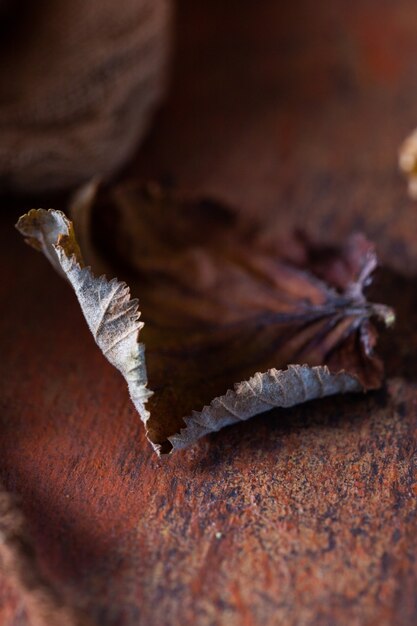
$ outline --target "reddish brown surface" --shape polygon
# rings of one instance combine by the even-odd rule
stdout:
[[[10,227],[17,214],[2,206],[1,290],[3,303],[0,326],[1,474],[9,488],[21,496],[43,566],[71,603],[80,604],[99,626],[198,624],[203,626],[301,624],[413,625],[417,619],[416,449],[417,445],[417,273],[417,207],[406,197],[404,184],[396,170],[397,145],[417,121],[417,9],[414,0],[346,2],[306,0],[292,3],[245,0],[181,1],[179,13],[179,50],[171,97],[146,145],[129,171],[174,179],[177,183],[219,193],[248,210],[275,211],[277,223],[307,225],[315,234],[338,237],[360,227],[375,240],[386,265],[375,288],[379,300],[398,305],[398,326],[385,341],[389,378],[386,389],[366,397],[338,398],[283,412],[273,412],[222,432],[173,457],[159,461],[152,452],[120,378],[94,346],[71,290],[36,253],[26,247]],[[26,626],[21,606],[9,588],[0,593],[0,624]]]

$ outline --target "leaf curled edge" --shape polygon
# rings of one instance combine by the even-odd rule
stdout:
[[[26,242],[37,250],[43,252],[58,273],[66,278],[67,277],[60,263],[58,248],[64,250],[67,257],[74,257],[76,263],[82,267],[84,264],[80,249],[77,242],[72,224],[61,211],[52,210],[46,211],[42,209],[33,209],[20,218],[16,226],[19,231],[24,237]]]
[[[200,412],[196,411],[184,419],[186,426],[177,434],[168,438],[174,449],[180,449],[189,445],[201,437],[211,432],[217,431],[224,427],[240,421],[244,421],[258,414],[274,408],[288,408],[315,399],[340,393],[355,392],[364,390],[357,378],[343,371],[334,374],[330,372],[327,366],[289,365],[286,370],[271,369],[263,373],[257,373],[249,379],[236,384],[234,390],[228,390],[226,394],[216,398]]]
[[[97,344],[109,362],[120,371],[127,382],[131,398],[145,424],[150,415],[144,406],[152,393],[147,387],[147,378],[144,354],[144,345],[139,342],[139,333],[144,324],[139,320],[140,316],[137,299],[131,299],[129,287],[116,279],[107,280],[105,276],[96,277],[89,267],[84,266],[71,223],[61,211],[37,209],[30,212],[19,219],[16,227],[25,237],[26,242],[44,253],[58,271],[65,276],[72,285],[89,328]]]

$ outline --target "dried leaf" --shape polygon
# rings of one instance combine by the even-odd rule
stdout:
[[[91,622],[83,615],[68,605],[55,588],[54,589],[41,572],[23,515],[17,506],[12,496],[0,485],[0,572],[18,593],[23,600],[30,622],[31,626],[91,626]]]
[[[286,407],[318,397],[348,391],[368,390],[381,386],[383,365],[373,352],[378,335],[372,318],[378,318],[388,325],[395,319],[390,308],[368,303],[362,293],[377,263],[373,247],[362,235],[353,236],[342,249],[316,247],[302,237],[279,238],[271,225],[263,226],[214,201],[179,198],[156,187],[132,185],[108,191],[93,206],[94,239],[88,250],[91,259],[110,258],[119,274],[124,275],[141,299],[141,310],[147,326],[140,332],[147,349],[147,370],[155,396],[147,390],[143,346],[136,342],[142,325],[138,322],[137,301],[131,301],[126,284],[95,277],[78,256],[70,222],[59,211],[33,211],[19,220],[18,228],[31,244],[59,261],[59,266],[71,282],[95,340],[111,363],[121,371],[128,383],[132,398],[146,426],[148,437],[158,452],[166,452],[193,443],[198,437],[276,406]],[[226,391],[237,380],[244,380],[232,390]],[[151,411],[144,409],[148,398]]]
[[[128,384],[130,395],[143,420],[147,420],[148,414],[145,408],[145,404],[151,393],[146,387],[147,383],[144,356],[144,346],[138,340],[143,323],[139,321],[138,301],[130,298],[129,288],[126,284],[115,279],[109,281],[103,276],[96,278],[88,267],[84,266],[74,234],[71,222],[59,211],[32,210],[20,219],[17,226],[28,242],[36,248],[42,250],[58,269],[70,282],[76,294],[86,321],[96,342],[109,362],[121,372]]]

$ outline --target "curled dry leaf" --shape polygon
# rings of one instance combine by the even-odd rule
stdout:
[[[383,365],[374,352],[377,336],[375,318],[388,325],[395,319],[388,307],[368,303],[363,292],[377,263],[373,246],[361,235],[352,236],[342,248],[318,247],[299,235],[282,240],[271,224],[263,226],[214,201],[179,198],[154,186],[128,185],[100,192],[94,204],[90,193],[84,209],[92,208],[93,229],[89,235],[84,225],[92,222],[83,218],[83,239],[89,259],[110,258],[117,273],[124,276],[138,296],[146,326],[142,329],[136,300],[131,300],[126,283],[95,276],[92,270],[83,265],[70,221],[60,212],[38,210],[21,217],[17,226],[29,243],[43,250],[72,284],[93,336],[109,361],[121,371],[127,381],[132,399],[146,426],[147,435],[156,450],[161,453],[186,446],[206,434],[274,407],[287,407],[322,396],[378,388],[383,378]],[[139,334],[146,347],[146,369],[143,345],[138,342]],[[147,390],[147,371],[154,395]]]
[[[23,515],[16,505],[12,496],[0,485],[0,572],[20,596],[24,604],[31,626],[91,626],[91,622],[83,615],[68,605],[58,592],[51,585],[42,573],[37,560],[30,536],[27,530]]]
[[[33,210],[19,220],[18,229],[26,236],[26,241],[38,249],[42,249],[45,254],[59,270],[70,282],[76,294],[86,321],[97,344],[111,364],[121,372],[128,384],[130,395],[142,418],[146,421],[148,414],[145,408],[145,404],[151,393],[146,387],[147,382],[144,358],[144,346],[138,341],[139,333],[144,324],[139,321],[138,300],[130,298],[129,288],[126,284],[115,279],[108,280],[103,276],[96,278],[90,268],[85,267],[77,244],[71,222],[59,211]]]
[[[406,176],[408,180],[408,188],[409,194],[413,199],[417,199],[417,128],[409,135],[400,147],[399,156],[399,165],[401,170]]]

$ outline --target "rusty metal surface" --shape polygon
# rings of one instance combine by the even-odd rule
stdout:
[[[337,238],[359,227],[375,240],[385,265],[374,288],[380,299],[398,307],[398,325],[383,343],[389,376],[386,388],[369,396],[326,400],[288,411],[275,411],[226,430],[169,459],[158,459],[152,452],[120,378],[95,347],[71,291],[39,255],[25,247],[11,227],[18,211],[2,206],[0,361],[0,474],[9,488],[21,496],[43,567],[71,603],[79,605],[101,626],[197,624],[202,626],[327,625],[411,625],[416,622],[417,372],[417,207],[406,197],[406,187],[396,169],[397,149],[405,134],[417,123],[417,11],[414,0],[348,2],[344,0],[294,3],[208,0],[196,2],[186,0],[178,6],[178,52],[170,100],[128,174],[162,177],[186,186],[218,193],[249,211],[274,211],[283,228],[301,224],[319,235]],[[25,626],[23,608],[10,589],[0,588],[0,624]]]

